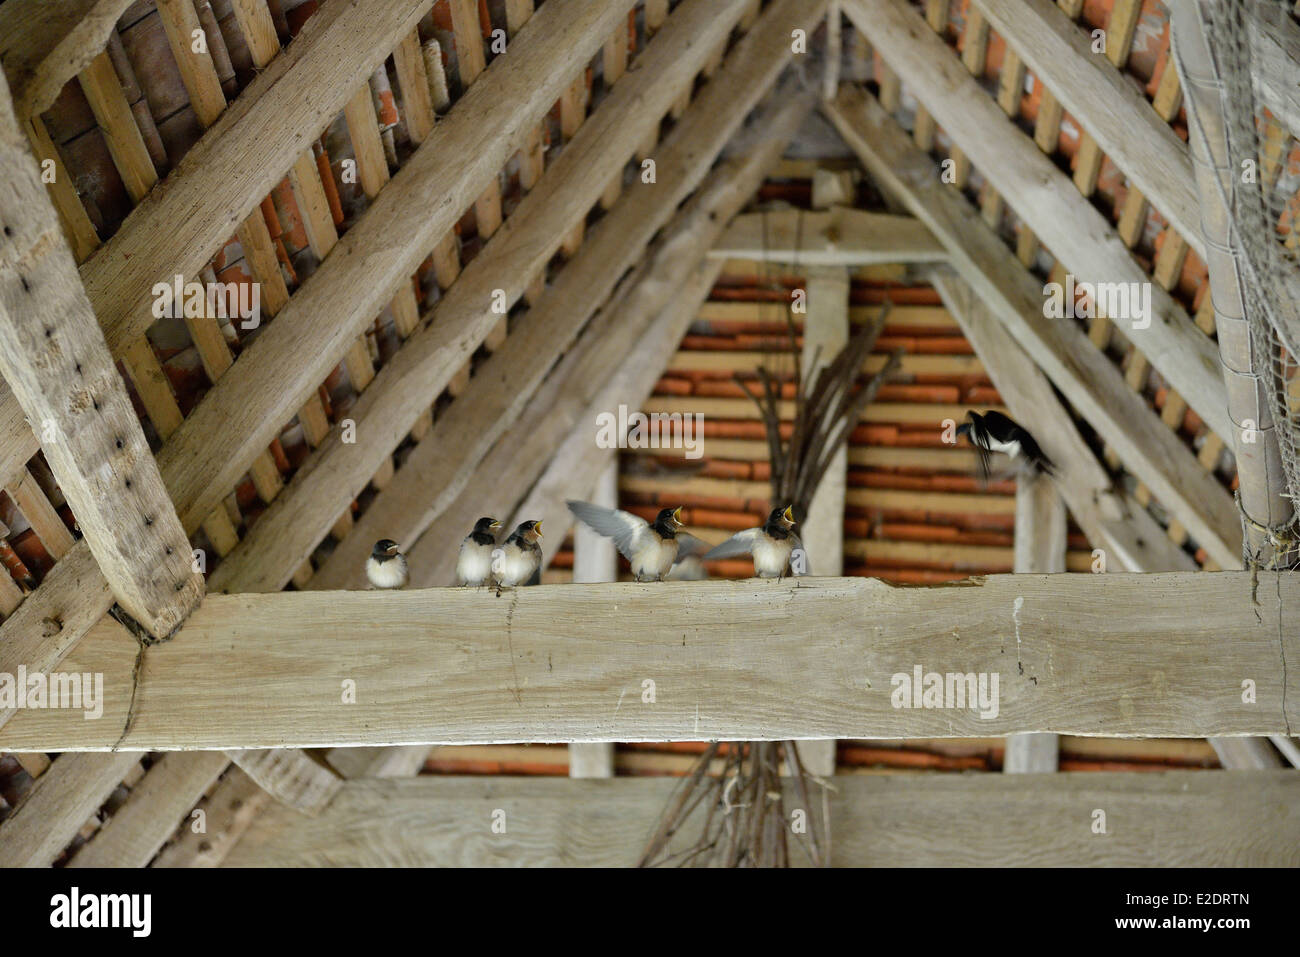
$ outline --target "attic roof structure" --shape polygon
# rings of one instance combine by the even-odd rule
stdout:
[[[1300,865],[1300,541],[1295,512],[1300,472],[1300,15],[1291,0],[250,0],[8,0],[0,5],[0,343],[0,866],[634,865],[673,843],[664,810],[703,781],[770,780],[798,808],[811,801],[832,840],[809,857],[736,843],[719,859],[739,864]],[[776,473],[840,356],[869,339],[869,355],[846,371],[842,395],[862,396],[798,519],[789,576],[754,578],[756,557],[679,561],[666,581],[638,581],[611,541],[573,519],[571,499],[652,521],[666,507],[710,547],[769,518]],[[538,585],[456,588],[459,547],[481,515],[500,522],[492,573],[520,522],[543,525]],[[971,412],[1004,414],[1037,442],[1052,468],[994,468],[960,426]],[[401,589],[372,588],[367,563],[381,539],[397,542],[410,578]],[[1125,823],[1101,843],[1077,819],[1099,805]],[[508,841],[478,824],[501,806],[513,817]]]

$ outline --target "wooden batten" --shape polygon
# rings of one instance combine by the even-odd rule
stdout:
[[[750,213],[737,217],[709,254],[715,258],[754,260],[805,266],[832,266],[855,267],[885,263],[937,263],[947,259],[943,247],[920,222],[909,217],[869,212],[848,207],[835,207],[828,210],[811,212],[795,209]]]
[[[137,642],[115,622],[105,619],[69,654],[65,669],[104,674],[103,717],[90,722],[71,709],[23,709],[0,730],[0,749],[15,751],[138,750],[587,741],[755,740],[996,736],[1030,731],[1126,737],[1284,734],[1300,720],[1300,680],[1282,664],[1300,656],[1300,582],[1286,573],[1244,572],[1164,574],[994,575],[955,586],[898,588],[873,579],[845,578],[536,586],[496,596],[489,590],[446,588],[384,592],[306,592],[208,597],[174,640],[148,649],[132,725],[125,729]],[[985,706],[901,707],[899,695],[919,671],[986,676]],[[1242,702],[1241,675],[1255,679],[1257,700]],[[357,702],[339,705],[346,681],[356,682]],[[641,701],[647,678],[656,684],[655,704]],[[616,608],[619,641],[609,640]]]

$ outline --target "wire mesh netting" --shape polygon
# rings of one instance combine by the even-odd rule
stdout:
[[[1284,87],[1296,79],[1277,69],[1288,65],[1286,56],[1273,60],[1269,51],[1284,52],[1300,30],[1291,0],[1223,0],[1208,6],[1207,37],[1220,79],[1230,166],[1236,172],[1224,201],[1229,213],[1233,243],[1241,248],[1241,293],[1255,354],[1265,359],[1267,391],[1276,428],[1288,497],[1300,512],[1300,145],[1295,117],[1278,108],[1299,100]],[[1273,560],[1263,564],[1295,564],[1295,524],[1266,530],[1275,547]]]

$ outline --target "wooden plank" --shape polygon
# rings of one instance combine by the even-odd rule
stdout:
[[[1300,135],[1300,69],[1300,28],[1280,5],[1258,4],[1253,6],[1251,24],[1253,62],[1252,76],[1257,96],[1293,135]]]
[[[1199,208],[1188,148],[1151,106],[1138,87],[1110,63],[1091,52],[1091,37],[1050,0],[975,0],[992,25],[1017,52],[1102,149],[1204,258],[1205,252],[1200,233]],[[1107,32],[1108,52],[1122,43],[1113,26]]]
[[[307,815],[315,815],[328,805],[342,785],[343,778],[323,761],[298,749],[275,748],[267,750],[227,751],[225,756],[275,799]]]
[[[381,0],[365,4],[326,4],[308,20],[297,40],[271,61],[170,173],[163,189],[155,190],[129,216],[117,233],[82,268],[82,278],[114,354],[143,333],[151,322],[152,286],[177,274],[195,276],[283,176],[308,141],[317,137],[338,114],[354,90],[369,76],[403,35],[411,31],[424,11],[406,0]]]
[[[928,158],[916,151],[876,102],[859,89],[845,85],[835,103],[823,108],[875,178],[948,245],[951,263],[1076,408],[1119,453],[1129,469],[1151,488],[1161,502],[1225,568],[1239,561],[1241,534],[1236,506],[1217,480],[1196,466],[1191,452],[1123,382],[1123,376],[1074,323],[1044,317],[1042,285],[1019,262],[961,198],[941,188]]]
[[[1150,292],[1150,325],[1143,329],[1124,321],[1125,332],[1172,386],[1187,399],[1205,422],[1222,436],[1232,435],[1232,423],[1227,413],[1226,392],[1213,343],[1197,329],[1180,305],[1150,279],[1116,235],[1108,220],[1070,184],[1066,175],[1024,135],[1017,131],[990,97],[918,15],[887,0],[847,0],[844,11],[900,73],[941,124],[1040,239],[1080,280],[1136,284]]]
[[[226,99],[210,53],[194,51],[195,31],[203,30],[193,0],[157,0],[157,9],[175,60],[190,99],[190,104],[200,124],[205,128],[215,123],[226,107]]]
[[[79,76],[80,84],[110,151],[114,163],[133,202],[139,204],[157,180],[157,173],[130,106],[123,92],[119,78],[107,52],[97,55]]]
[[[271,797],[240,769],[232,767],[198,806],[205,816],[200,830],[197,821],[184,820],[174,840],[165,847],[153,863],[153,867],[213,867],[219,865],[261,811],[273,803]]]
[[[190,548],[77,273],[73,259],[5,91],[0,91],[0,161],[9,172],[5,182],[6,223],[0,245],[0,334],[7,346],[0,353],[0,368],[31,423],[39,423],[46,457],[98,564],[122,608],[157,637],[167,635],[203,597],[203,579],[190,568]]]
[[[57,560],[65,555],[76,544],[73,536],[28,469],[23,468],[16,479],[4,488],[51,556]]]
[[[597,533],[584,524],[575,524],[573,582],[578,583],[616,582],[618,578],[618,552],[613,540]],[[573,778],[613,778],[614,772],[615,746],[613,742],[572,743],[568,746],[569,764],[569,776]],[[608,462],[600,472],[589,499],[594,504],[608,508],[618,508],[618,471],[617,452],[605,449]]]
[[[0,826],[0,867],[48,867],[54,862],[86,822],[99,808],[140,758],[139,753],[119,753],[112,754],[62,755],[37,779],[21,804]]]
[[[1049,866],[1295,866],[1300,860],[1300,776],[1280,770],[1245,776],[1203,770],[1059,775],[914,775],[837,779],[831,798],[835,866]],[[253,827],[227,860],[231,866],[265,867],[318,866],[632,866],[677,781],[635,778],[601,781],[427,778],[404,781],[363,781],[348,784],[326,814],[310,821],[276,808]],[[496,833],[484,824],[499,809],[505,812],[506,832]],[[1094,834],[1090,825],[1096,808],[1106,810],[1106,833]]]
[[[107,867],[144,867],[149,863],[202,796],[214,784],[229,762],[222,752],[199,751],[170,753],[161,757],[132,789],[130,798],[76,854],[68,864],[74,868]]]
[[[132,0],[11,0],[0,7],[0,57],[18,117],[22,120],[44,111],[52,104],[63,87],[103,51],[113,27]]]
[[[149,648],[132,726],[123,737],[137,643],[113,622],[95,627],[68,657],[66,670],[104,673],[104,719],[90,722],[70,709],[23,709],[0,730],[0,748],[9,751],[104,750],[118,742],[129,750],[350,746],[389,744],[998,736],[1027,731],[1122,736],[1276,735],[1300,723],[1300,677],[1282,666],[1300,655],[1300,580],[1284,573],[1246,572],[1150,574],[993,575],[960,586],[896,588],[874,579],[808,577],[780,582],[720,581],[535,586],[502,596],[461,588],[209,596],[175,640]],[[986,707],[894,707],[897,692],[917,670],[987,675]],[[357,703],[338,706],[343,679],[356,681]],[[1242,675],[1256,681],[1256,702],[1242,703]],[[645,678],[656,681],[656,703],[640,704]],[[609,640],[613,606],[617,606],[620,640]]]
[[[720,259],[736,258],[805,265],[854,266],[904,262],[941,262],[947,257],[943,248],[918,221],[907,217],[835,206],[825,211],[786,209],[738,215],[709,255]]]
[[[319,522],[310,517],[332,511],[340,493],[351,496],[363,487],[375,456],[387,455],[398,444],[412,421],[451,378],[501,316],[491,308],[498,288],[509,302],[521,295],[527,282],[545,264],[564,231],[594,203],[606,179],[593,171],[598,167],[612,172],[623,161],[610,147],[621,136],[649,128],[631,107],[664,100],[675,84],[662,82],[689,69],[702,33],[720,32],[727,22],[715,5],[692,4],[679,12],[639,59],[639,68],[621,81],[485,248],[439,301],[431,322],[388,363],[351,412],[358,424],[358,443],[344,446],[336,433],[298,473],[283,506],[267,511],[246,540],[252,563],[236,584],[220,579],[213,588],[255,591],[282,574],[274,554],[294,550],[305,557],[320,539]],[[640,258],[647,237],[671,212],[660,191],[666,187],[681,196],[704,174],[704,151],[670,176],[668,158],[660,156],[660,188],[628,192],[607,218],[600,234],[611,237],[603,255],[590,251],[565,267],[559,283],[568,293],[549,291],[544,312],[532,313],[533,331],[492,357],[496,367],[537,346],[554,353],[560,329],[573,329],[574,317],[590,313],[617,280],[613,251],[630,264]],[[727,124],[717,124],[712,116],[704,132],[696,122],[682,128],[695,131],[688,142],[715,156]],[[402,469],[382,495],[397,502],[412,480],[401,478],[440,447],[434,442]],[[473,462],[485,439],[476,435],[473,442],[458,441],[452,463]],[[342,557],[319,571],[326,583],[354,571]],[[338,553],[351,552],[379,519],[363,517],[356,532]],[[544,373],[548,365],[532,355],[529,374]],[[496,61],[469,95],[491,80]],[[268,382],[282,374],[268,366]],[[555,316],[550,325],[538,322],[541,316]],[[536,21],[530,20],[515,50]]]
[[[184,522],[195,521],[212,509],[246,466],[327,376],[359,332],[416,270],[420,262],[518,147],[510,133],[550,106],[564,81],[569,58],[580,58],[599,49],[598,35],[630,0],[599,8],[574,0],[558,0],[533,18],[515,41],[453,109],[276,318],[241,356],[236,369],[213,387],[158,457]],[[421,197],[440,197],[433,210]],[[313,349],[304,357],[300,345],[312,341]],[[410,422],[385,450],[394,448]],[[271,66],[293,52],[288,48]]]

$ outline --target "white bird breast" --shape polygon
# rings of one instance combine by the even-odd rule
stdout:
[[[399,557],[380,563],[372,556],[367,561],[366,569],[368,578],[376,588],[399,588],[404,586],[408,579],[406,562],[404,558]]]
[[[458,577],[465,582],[484,582],[489,578],[492,570],[491,547],[474,544],[463,546],[458,560],[457,569]]]

